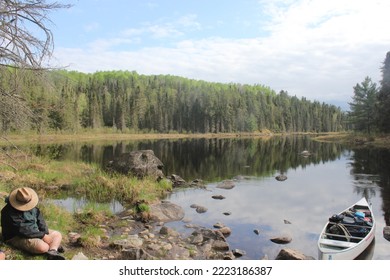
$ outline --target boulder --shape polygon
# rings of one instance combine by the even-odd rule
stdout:
[[[114,171],[122,174],[131,175],[141,178],[150,176],[158,180],[163,179],[164,175],[162,170],[164,166],[160,159],[157,158],[152,150],[139,150],[137,151],[133,151],[129,153],[124,153],[119,156],[112,161],[108,166],[108,168]]]
[[[204,239],[202,233],[196,231],[194,232],[190,235],[188,239],[191,244],[193,244],[197,245],[203,243]]]
[[[239,249],[235,249],[233,250],[232,251],[233,255],[236,257],[241,257],[247,254],[246,253],[244,250]]]
[[[227,237],[230,236],[231,232],[232,234],[232,230],[228,227],[224,226],[224,227],[218,229],[218,231],[222,233],[223,235]]]
[[[216,251],[227,251],[229,250],[229,246],[227,242],[226,241],[218,240],[214,240],[212,244],[212,249]]]
[[[123,239],[114,240],[110,245],[110,247],[118,249],[119,249],[140,248],[143,244],[143,240],[137,235],[130,235]]]
[[[285,248],[283,249],[282,249],[276,257],[275,260],[312,260],[315,258],[307,256],[300,252],[292,249]]]
[[[206,187],[205,182],[204,184],[203,180],[199,179],[197,179],[193,180],[190,184],[190,186],[196,188],[200,188],[205,189]]]
[[[80,244],[81,236],[79,233],[75,232],[70,232],[69,234],[68,232],[68,237],[69,243],[73,245],[77,245]]]
[[[190,185],[188,184],[187,184],[185,180],[178,175],[174,174],[171,175],[166,178],[168,179],[172,182],[172,186],[175,188],[182,187],[186,187]]]
[[[150,205],[149,216],[152,221],[158,222],[162,222],[179,221],[183,219],[185,214],[183,208],[177,205],[170,202],[164,201],[160,203]]]
[[[234,254],[232,253],[234,252],[229,251],[227,253],[226,251],[223,255],[223,259],[226,260],[234,260],[235,258]]]
[[[129,260],[141,260],[142,258],[141,256],[143,255],[144,251],[143,249],[137,248],[129,248],[121,250],[122,258],[122,259]]]
[[[231,189],[235,187],[235,184],[233,180],[225,180],[221,182],[217,185],[217,188],[226,189]]]

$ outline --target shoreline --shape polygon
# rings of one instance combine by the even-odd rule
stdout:
[[[209,139],[216,138],[220,139],[237,138],[262,138],[267,139],[276,136],[289,136],[310,135],[314,136],[325,135],[331,135],[335,134],[338,135],[345,134],[344,132],[334,133],[312,133],[294,132],[287,133],[259,132],[255,132],[251,133],[247,132],[227,133],[148,133],[129,133],[101,132],[87,131],[89,132],[72,133],[55,133],[41,134],[41,135],[32,133],[30,134],[16,134],[2,135],[0,138],[0,145],[25,144],[37,143],[42,144],[74,142],[74,141],[81,142],[96,142],[132,140],[139,140],[180,139]]]

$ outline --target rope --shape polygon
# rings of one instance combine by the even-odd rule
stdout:
[[[337,224],[336,224],[343,232],[346,237],[346,241],[349,242],[350,242],[350,239],[351,235],[348,230],[343,224],[339,223]]]

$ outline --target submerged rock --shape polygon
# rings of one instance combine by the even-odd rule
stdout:
[[[213,199],[222,200],[226,198],[222,195],[213,195],[212,197]]]
[[[283,181],[287,180],[287,176],[282,174],[278,175],[274,178],[278,181]]]
[[[225,226],[222,222],[218,222],[214,224],[213,227],[219,229],[225,227]]]
[[[269,239],[273,242],[279,244],[287,244],[291,242],[292,240],[292,238],[288,236],[279,236],[281,237],[276,237]]]
[[[225,180],[221,182],[217,185],[217,188],[226,189],[231,189],[235,187],[235,184],[233,180]]]
[[[207,212],[208,209],[207,208],[202,206],[198,206],[197,208],[196,206],[196,212],[199,213],[203,213]]]

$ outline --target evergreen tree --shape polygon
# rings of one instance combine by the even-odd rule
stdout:
[[[349,104],[351,110],[349,116],[350,116],[350,120],[355,130],[361,131],[365,131],[370,134],[372,131],[372,129],[376,127],[377,119],[377,108],[378,90],[376,84],[372,82],[371,78],[367,77],[361,84],[357,84],[354,88],[354,92],[353,101]]]
[[[382,71],[382,79],[380,83],[381,84],[381,88],[379,94],[379,110],[380,120],[379,124],[380,126],[380,130],[384,132],[390,132],[390,51],[388,52],[387,53],[386,58],[381,69]]]

